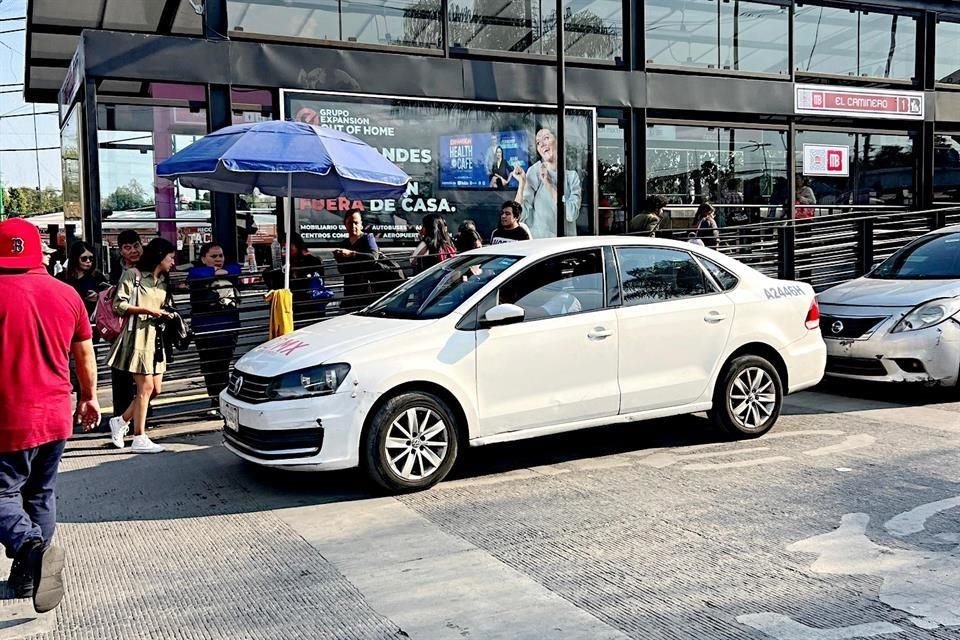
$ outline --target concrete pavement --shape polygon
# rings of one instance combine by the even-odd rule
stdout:
[[[0,601],[0,638],[416,638],[771,638],[787,640],[870,637],[955,639],[960,631],[960,465],[960,401],[922,393],[915,406],[812,392],[790,398],[783,421],[767,437],[747,442],[726,442],[697,417],[619,426],[474,450],[449,480],[428,492],[393,498],[372,496],[358,473],[298,474],[259,470],[240,463],[218,445],[218,433],[178,434],[163,439],[171,453],[140,457],[111,449],[101,436],[72,441],[60,475],[60,543],[68,549],[68,595],[59,610],[38,619],[27,602]]]

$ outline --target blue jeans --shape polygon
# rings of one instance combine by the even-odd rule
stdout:
[[[24,542],[34,538],[42,539],[47,546],[51,543],[56,527],[56,510],[55,487],[58,468],[64,449],[66,441],[62,440],[49,443],[30,449],[20,451],[0,453],[0,541],[5,549],[7,557],[13,558]]]

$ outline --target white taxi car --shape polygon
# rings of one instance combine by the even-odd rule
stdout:
[[[615,423],[708,411],[719,426],[743,437],[760,436],[776,423],[784,395],[815,385],[823,376],[826,356],[814,292],[808,285],[771,279],[714,251],[687,243],[653,239],[587,237],[507,243],[467,252],[425,272],[358,313],[321,322],[259,346],[240,358],[220,399],[226,447],[241,458],[263,465],[321,470],[361,467],[385,489],[397,492],[429,487],[447,475],[462,448]]]
[[[877,382],[920,382],[945,386],[957,386],[960,381],[960,226],[952,226],[929,233],[912,242],[863,277],[832,288],[818,296],[823,312],[821,322],[828,349],[827,376]]]

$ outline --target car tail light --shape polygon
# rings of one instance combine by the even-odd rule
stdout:
[[[813,330],[819,328],[820,324],[820,309],[817,300],[814,298],[808,311],[805,322],[806,328],[809,330]]]

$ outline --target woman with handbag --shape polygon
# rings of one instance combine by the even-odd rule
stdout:
[[[96,268],[96,260],[94,251],[91,245],[84,241],[77,241],[70,247],[66,270],[56,277],[74,288],[83,300],[88,315],[92,316],[95,310],[99,293],[110,287],[109,283],[105,275]]]
[[[155,238],[145,248],[136,268],[126,271],[118,283],[114,304],[114,311],[124,318],[124,329],[114,344],[107,362],[111,368],[131,373],[137,386],[134,400],[124,412],[109,421],[112,443],[118,448],[124,448],[124,438],[128,432],[130,421],[135,425],[132,449],[133,453],[160,453],[165,448],[152,442],[145,432],[147,413],[150,401],[161,393],[163,376],[167,365],[163,340],[164,320],[171,318],[169,307],[170,290],[169,273],[175,266],[175,247],[164,238]]]
[[[237,342],[237,331],[240,326],[237,280],[241,274],[241,266],[236,263],[226,264],[223,248],[218,244],[210,242],[202,245],[199,252],[199,264],[190,269],[186,277],[190,292],[192,326],[202,373],[207,391],[216,406],[219,394],[228,386],[229,370]]]

